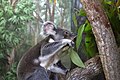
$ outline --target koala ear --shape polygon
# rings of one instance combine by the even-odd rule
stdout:
[[[54,30],[56,30],[56,26],[53,22],[49,21],[47,21],[43,23],[41,31],[41,35],[47,36],[48,35],[55,35],[56,31]]]
[[[43,30],[46,32],[53,31],[55,28],[55,24],[52,22],[48,21],[46,22],[45,22],[43,26]]]

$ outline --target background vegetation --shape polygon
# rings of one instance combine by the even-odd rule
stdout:
[[[70,26],[71,6],[71,1],[69,0],[57,0],[59,1],[53,0],[31,0],[0,0],[0,80],[16,80],[16,67],[21,57],[30,47],[35,45],[36,44],[42,39],[40,33],[42,25],[42,22],[47,21],[47,20],[54,21],[56,25],[63,28],[68,28],[70,31]]]

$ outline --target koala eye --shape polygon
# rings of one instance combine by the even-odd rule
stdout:
[[[66,31],[65,30],[64,35],[67,35],[70,34]]]
[[[69,36],[69,32],[67,31],[65,31],[64,34],[65,37],[68,37]]]

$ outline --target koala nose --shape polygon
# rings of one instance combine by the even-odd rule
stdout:
[[[71,42],[71,47],[74,47],[75,45],[75,44],[72,40]]]
[[[77,35],[73,34],[71,36],[71,40],[74,41]]]

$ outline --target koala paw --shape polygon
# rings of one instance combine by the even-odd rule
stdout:
[[[72,40],[68,39],[62,39],[62,43],[64,44],[68,44],[68,45],[73,47],[74,46],[74,42]]]

